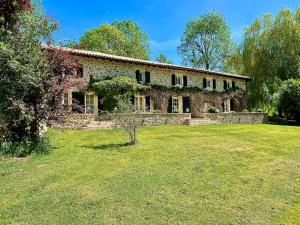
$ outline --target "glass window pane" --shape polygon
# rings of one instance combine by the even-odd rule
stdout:
[[[93,94],[89,94],[87,95],[86,96],[86,113],[90,114],[94,113],[94,96]]]

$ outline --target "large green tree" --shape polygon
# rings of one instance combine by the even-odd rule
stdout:
[[[165,54],[161,53],[156,57],[156,61],[161,63],[172,64],[174,63],[170,60],[168,58]]]
[[[184,63],[191,65],[195,67],[207,69],[207,70],[222,69],[224,61],[228,55],[230,51],[232,43],[230,30],[223,16],[215,12],[206,13],[199,17],[200,18],[193,19],[187,23],[184,34],[181,40],[181,44],[178,49],[180,54],[183,56]]]
[[[24,156],[34,150],[34,145],[39,142],[44,126],[59,118],[65,110],[61,106],[63,91],[73,85],[71,78],[75,78],[75,74],[72,69],[79,69],[79,63],[65,52],[52,49],[48,51],[43,51],[41,47],[41,42],[46,40],[51,36],[53,31],[57,28],[57,24],[50,18],[45,16],[40,8],[32,8],[32,10],[17,12],[13,21],[13,25],[0,30],[0,122],[0,134],[3,134],[0,140],[0,154],[2,151],[3,143],[14,143],[14,145],[8,145],[5,151],[20,156]],[[22,143],[26,143],[26,146],[21,150]],[[32,143],[29,147],[27,143]]]
[[[300,8],[294,13],[288,9],[281,10],[276,16],[267,14],[258,19],[245,30],[244,37],[239,47],[231,58],[232,67],[236,68],[236,72],[252,76],[252,80],[249,85],[249,89],[250,93],[249,100],[250,107],[255,108],[262,108],[269,109],[272,103],[272,97],[274,92],[279,88],[282,81],[292,78],[299,79],[300,57]]]
[[[116,21],[111,24],[102,24],[97,28],[89,30],[80,38],[80,45],[84,47],[89,50],[99,51],[104,53],[130,57],[135,58],[149,60],[150,56],[150,45],[148,36],[142,31],[138,24],[131,20],[124,20],[122,21]]]

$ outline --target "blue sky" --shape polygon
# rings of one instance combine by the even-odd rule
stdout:
[[[60,22],[60,29],[55,35],[57,40],[60,41],[67,39],[73,39],[77,40],[86,30],[96,27],[104,23],[109,23],[115,20],[126,19],[132,19],[138,23],[143,31],[147,33],[150,39],[152,51],[152,59],[161,52],[167,55],[173,61],[178,64],[181,64],[181,59],[177,52],[177,47],[180,43],[180,39],[184,31],[185,24],[192,18],[197,17],[205,12],[212,11],[217,11],[224,15],[231,29],[233,39],[237,41],[241,40],[243,29],[254,21],[258,17],[264,13],[276,13],[282,8],[288,8],[295,9],[300,6],[300,0],[150,0],[126,0],[120,1],[108,0],[104,1],[100,0],[43,0],[42,2],[47,14],[53,17]]]

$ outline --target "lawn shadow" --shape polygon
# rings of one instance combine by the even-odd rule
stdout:
[[[96,146],[81,146],[81,147],[89,149],[98,150],[104,150],[113,148],[117,148],[118,149],[123,147],[132,146],[135,144],[129,142],[128,143],[112,144],[107,144]]]

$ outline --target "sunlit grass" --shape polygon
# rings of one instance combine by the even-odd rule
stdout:
[[[128,146],[119,130],[84,131],[65,131],[51,130],[48,134],[55,149],[47,155],[35,155],[25,160],[0,158],[0,224],[205,224],[300,224],[300,127],[261,125],[216,125],[195,127],[181,126],[168,126],[144,127],[139,130],[139,143],[135,146]]]

